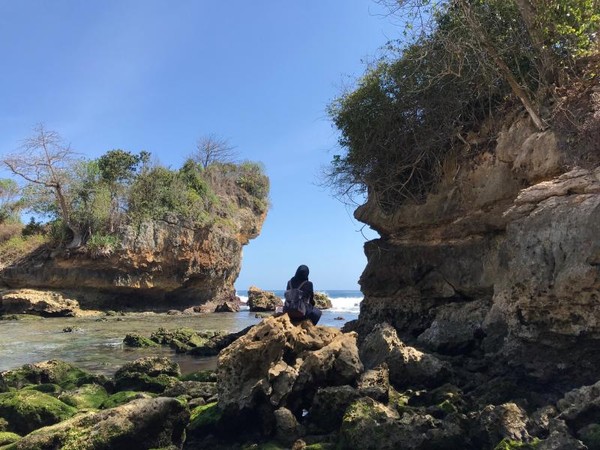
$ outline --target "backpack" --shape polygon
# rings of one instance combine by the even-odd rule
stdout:
[[[285,300],[283,310],[283,312],[288,314],[291,319],[301,319],[305,318],[307,310],[306,293],[300,289],[307,281],[303,281],[297,288],[293,288],[290,281],[289,287],[284,294]]]

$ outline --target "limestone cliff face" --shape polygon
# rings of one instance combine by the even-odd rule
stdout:
[[[266,215],[266,210],[254,208],[250,203],[240,203],[240,208],[227,223],[201,227],[172,216],[160,221],[143,222],[139,227],[125,226],[120,233],[121,242],[118,248],[107,254],[93,254],[84,247],[76,251],[53,252],[49,249],[41,249],[36,255],[4,269],[0,274],[0,281],[8,288],[33,288],[63,291],[86,307],[100,308],[165,309],[198,306],[203,310],[212,311],[216,305],[234,297],[234,283],[240,271],[243,246],[259,234]]]
[[[446,160],[446,176],[424,204],[403,207],[393,215],[384,215],[372,199],[354,213],[356,217],[379,231],[381,237],[364,245],[368,263],[360,279],[364,295],[358,327],[363,332],[372,329],[377,322],[388,321],[406,338],[417,341],[423,347],[443,353],[454,354],[476,346],[487,353],[507,356],[514,363],[528,367],[539,376],[567,375],[565,367],[576,367],[580,376],[595,380],[600,370],[592,368],[600,334],[600,169],[568,168],[565,154],[559,150],[557,136],[551,131],[537,132],[521,119],[500,134],[495,144],[475,158],[469,166]]]

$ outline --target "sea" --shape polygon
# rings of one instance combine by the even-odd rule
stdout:
[[[195,315],[171,315],[155,313],[130,313],[120,316],[99,317],[95,316],[81,317],[34,318],[26,320],[0,320],[0,371],[12,369],[28,364],[53,359],[64,360],[91,372],[110,376],[125,363],[144,356],[167,356],[179,364],[183,374],[206,369],[215,369],[217,362],[217,357],[196,357],[184,354],[177,354],[170,348],[156,348],[140,349],[125,347],[122,342],[127,333],[137,333],[148,337],[159,328],[173,329],[183,327],[204,331],[216,331],[235,332],[260,322],[263,318],[242,305],[241,311],[233,313],[215,313]],[[333,308],[323,311],[319,325],[341,328],[347,322],[358,318],[362,296],[361,291],[345,290],[323,291],[332,301]],[[237,291],[242,302],[247,302],[247,291]],[[277,295],[283,298],[283,291],[273,291]]]

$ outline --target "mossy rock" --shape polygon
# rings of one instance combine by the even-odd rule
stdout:
[[[0,446],[4,446],[10,444],[11,444],[17,441],[21,438],[21,436],[15,433],[11,432],[0,432]]]
[[[191,411],[190,422],[187,429],[189,433],[194,434],[205,435],[213,432],[222,416],[222,412],[218,407],[217,401],[197,407]]]
[[[20,390],[22,391],[11,392],[0,394],[0,416],[6,419],[9,424],[9,430],[22,434],[26,434],[36,429],[46,426],[54,424],[69,418],[75,414],[78,410],[47,394],[33,390]]]
[[[150,339],[140,335],[136,333],[127,333],[122,343],[126,346],[137,348],[158,347],[159,344]]]
[[[175,385],[179,381],[178,378],[164,374],[161,374],[156,377],[141,373],[123,373],[116,381],[116,390],[120,391],[124,390],[135,391],[143,391],[155,393],[161,393],[166,389]]]
[[[205,370],[201,371],[195,372],[189,374],[183,375],[178,378],[182,381],[188,381],[211,382],[216,382],[217,380],[216,372],[213,370]]]
[[[109,395],[104,387],[96,384],[86,384],[72,391],[63,392],[58,398],[65,403],[78,409],[97,409],[108,399]]]
[[[330,298],[324,293],[319,292],[315,292],[314,294],[315,306],[321,310],[328,309],[332,308],[332,302]]]
[[[132,391],[123,391],[110,395],[100,406],[100,408],[105,409],[113,408],[127,403],[133,400],[141,398],[151,398],[152,395],[144,392]]]
[[[127,405],[103,411],[82,413],[62,422],[33,431],[3,450],[57,449],[66,450],[131,449],[168,448],[174,446],[181,448],[185,434],[185,426],[189,420],[189,411],[174,399],[157,398],[155,399],[139,399]]]
[[[56,395],[60,394],[63,390],[59,385],[52,383],[45,383],[37,385],[27,385],[21,389],[28,390],[34,390],[45,393],[50,394]]]
[[[530,442],[524,442],[507,439],[505,438],[493,449],[496,450],[533,450],[537,449],[541,441],[536,438]]]
[[[58,360],[50,360],[44,362],[33,364],[28,364],[17,369],[6,371],[0,373],[0,391],[6,391],[10,388],[20,389],[28,385],[55,384],[64,389],[72,389],[85,384],[96,382],[102,384],[107,381],[105,377],[94,375],[78,368],[69,363]]]
[[[150,339],[159,344],[174,346],[174,348],[185,346],[192,348],[205,346],[208,341],[209,337],[189,328],[180,328],[173,330],[168,330],[160,327],[159,330],[151,334]]]

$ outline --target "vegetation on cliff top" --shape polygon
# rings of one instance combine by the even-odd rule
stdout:
[[[0,180],[0,259],[5,262],[29,251],[45,240],[53,245],[73,248],[85,245],[92,255],[110,254],[119,244],[119,233],[123,226],[138,226],[146,220],[171,220],[175,217],[194,226],[212,226],[233,227],[239,210],[245,208],[258,215],[264,214],[268,208],[269,181],[260,165],[252,162],[234,163],[226,159],[233,155],[226,141],[209,138],[199,141],[195,151],[178,170],[165,167],[151,160],[151,155],[144,151],[137,154],[119,149],[110,150],[96,159],[85,159],[77,156],[56,131],[50,131],[40,125],[35,128],[33,136],[25,140],[20,150],[3,158],[2,162],[16,178]],[[44,226],[33,219],[25,228],[20,223],[21,211],[30,211],[49,220]],[[16,180],[25,182],[24,186],[19,186]]]
[[[470,158],[478,146],[493,141],[499,124],[509,113],[523,111],[538,129],[556,128],[569,137],[571,144],[597,141],[600,136],[600,120],[590,123],[591,111],[578,111],[567,101],[568,90],[581,83],[589,87],[598,81],[600,3],[596,0],[439,0],[378,0],[394,15],[398,15],[408,24],[404,32],[406,40],[389,42],[381,57],[369,67],[354,89],[343,93],[329,105],[329,114],[341,134],[339,142],[344,152],[334,157],[327,175],[330,183],[340,196],[366,192],[387,212],[406,202],[421,202],[441,176],[444,158],[451,153]],[[589,98],[592,94],[589,88],[585,93]]]

